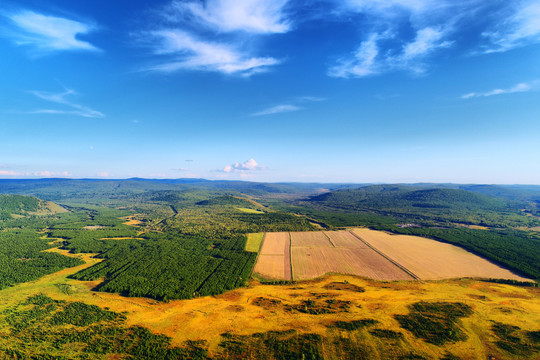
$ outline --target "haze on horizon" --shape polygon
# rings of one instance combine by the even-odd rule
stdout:
[[[52,0],[5,1],[0,5],[0,74],[0,179],[63,177],[70,178],[197,178],[281,182],[425,182],[509,184],[540,184],[540,21],[540,1],[426,0],[187,0],[111,2]]]

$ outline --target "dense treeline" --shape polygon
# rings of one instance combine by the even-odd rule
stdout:
[[[442,229],[438,228],[402,228],[395,226],[373,226],[372,228],[380,230],[388,230],[395,233],[422,236],[453,244],[458,245],[472,252],[485,257],[496,262],[519,272],[533,279],[540,279],[540,236],[523,231],[507,229],[509,230],[478,230],[463,228]]]
[[[71,267],[79,265],[83,263],[80,259],[63,256],[57,253],[43,252],[45,250],[54,247],[48,244],[48,240],[40,238],[39,234],[34,230],[12,230],[0,232],[0,289],[19,283],[35,280],[45,275],[58,271],[67,267]]]
[[[100,247],[84,249],[93,252],[101,252],[99,257],[105,259],[105,261],[72,276],[80,280],[93,280],[105,277],[105,283],[99,287],[100,291],[118,292],[126,296],[144,296],[162,300],[191,298],[195,296],[214,295],[244,285],[249,277],[257,255],[244,251],[245,237],[218,241],[200,238],[178,236],[174,233],[158,234],[147,234],[145,241],[119,241],[107,249]]]

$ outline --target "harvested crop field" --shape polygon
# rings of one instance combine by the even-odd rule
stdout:
[[[392,235],[384,232],[367,229],[354,229],[353,233],[410,271],[423,280],[435,280],[448,278],[467,277],[496,278],[525,281],[529,280],[517,275],[463,249],[456,246],[417,236],[401,235]]]
[[[393,235],[383,232],[359,228],[348,231],[332,231],[277,233],[266,233],[258,260],[255,266],[254,273],[264,278],[290,280],[302,280],[316,278],[328,273],[350,274],[380,280],[435,280],[464,277],[497,278],[525,281],[529,280],[517,275],[463,249],[456,246],[417,236]]]
[[[291,271],[290,250],[290,235],[286,232],[279,232],[277,233],[266,233],[263,242],[257,262],[254,268],[254,273],[264,278],[290,280],[292,279]]]

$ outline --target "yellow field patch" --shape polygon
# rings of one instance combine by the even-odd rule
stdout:
[[[384,232],[361,228],[352,230],[359,237],[410,271],[423,280],[434,280],[447,278],[468,277],[493,278],[508,279],[523,281],[529,280],[519,276],[463,249],[453,245],[417,236],[401,235],[391,235]]]
[[[264,211],[254,209],[239,207],[235,208],[240,211],[245,213],[258,214],[264,214]]]
[[[245,250],[249,252],[259,252],[261,246],[261,242],[262,242],[264,237],[264,233],[253,233],[247,235],[247,241],[245,246]]]

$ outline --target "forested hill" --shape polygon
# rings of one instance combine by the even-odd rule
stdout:
[[[455,189],[443,189],[439,188],[431,189],[423,189],[417,190],[407,186],[399,185],[376,185],[355,189],[334,191],[320,195],[311,197],[309,201],[321,203],[334,207],[351,208],[361,207],[372,208],[407,208],[411,207],[430,208],[453,208],[457,209],[464,208],[470,209],[477,208],[504,209],[507,205],[504,201],[468,191]]]
[[[57,205],[50,202],[44,201],[32,196],[12,195],[0,194],[0,219],[8,219],[13,217],[13,215],[18,216],[51,214],[66,211]]]
[[[435,187],[428,184],[424,187],[417,185],[381,185],[367,186],[354,189],[343,189],[309,197],[303,201],[299,201],[297,205],[311,207],[314,211],[333,212],[343,213],[359,215],[382,216],[392,219],[396,222],[410,222],[423,224],[442,225],[449,223],[460,223],[496,227],[530,227],[539,225],[539,209],[529,191],[528,199],[510,198],[506,196],[488,196],[480,193],[448,187]],[[345,223],[340,222],[341,225],[355,225],[349,221]],[[481,189],[487,191],[490,186],[486,186]],[[311,214],[316,217],[315,213]]]

